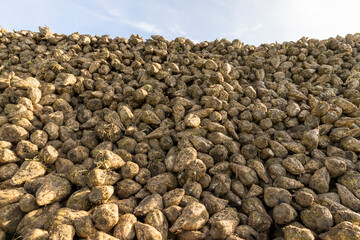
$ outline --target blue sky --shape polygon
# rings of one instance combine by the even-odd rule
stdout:
[[[360,32],[360,1],[356,0],[232,0],[103,0],[0,0],[0,26],[10,30],[27,30],[38,31],[38,26],[48,26],[54,32],[69,34],[76,32],[84,34],[100,35],[107,34],[113,37],[119,36],[128,38],[132,34],[139,34],[145,39],[154,34],[163,36],[169,40],[179,37],[185,37],[197,42],[206,40],[211,41],[217,39],[226,38],[231,41],[236,38],[248,44],[258,45],[264,43],[290,41],[295,41],[304,36],[322,39],[338,35],[344,36],[348,33]]]

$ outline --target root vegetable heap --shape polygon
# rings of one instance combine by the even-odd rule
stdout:
[[[82,35],[75,33],[70,35],[54,34],[47,28],[39,27],[40,32],[0,30],[0,240],[18,238],[30,240],[41,239],[194,239],[259,240],[263,239],[294,240],[300,239],[311,240],[360,239],[360,120],[360,33],[323,40],[302,38],[296,42],[264,44],[257,47],[246,45],[237,40],[230,42],[225,39],[195,44],[184,37],[169,41],[159,35],[145,41],[136,34],[128,38]]]

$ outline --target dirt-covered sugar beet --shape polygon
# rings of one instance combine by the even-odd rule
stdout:
[[[128,38],[91,35],[52,33],[48,27],[40,27],[38,32],[0,30],[0,239],[222,239],[226,240],[275,239],[360,239],[360,163],[358,159],[360,150],[360,33],[320,40],[303,37],[295,42],[263,44],[257,47],[243,44],[240,40],[229,41],[225,39],[195,43],[188,39],[180,37],[170,41],[156,34],[145,40],[138,35],[132,35]]]

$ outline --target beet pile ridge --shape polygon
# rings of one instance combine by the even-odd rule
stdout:
[[[360,239],[360,162],[358,156],[360,149],[360,34],[321,40],[303,38],[295,42],[264,44],[257,47],[245,45],[238,40],[230,42],[225,39],[195,44],[188,39],[180,38],[170,41],[158,35],[146,40],[134,35],[127,39],[74,34],[68,35],[54,34],[47,28],[40,28],[40,32],[21,31],[11,32],[1,28],[0,40],[0,239],[19,237],[23,239],[225,239],[229,240],[292,239]]]

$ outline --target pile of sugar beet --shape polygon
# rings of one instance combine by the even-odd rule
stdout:
[[[180,38],[170,41],[161,36],[154,36],[146,40],[135,34],[128,39],[120,37],[54,34],[46,27],[40,27],[38,32],[0,30],[0,239],[52,240],[85,239],[159,240],[163,239],[290,240],[311,240],[360,239],[360,109],[360,33],[323,40],[303,38],[295,42],[264,44],[256,47],[224,39],[195,44],[190,39]]]

